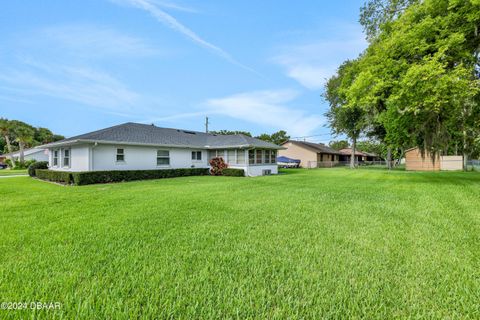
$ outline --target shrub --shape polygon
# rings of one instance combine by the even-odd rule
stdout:
[[[73,181],[71,172],[57,171],[41,169],[36,169],[35,172],[36,177],[40,179],[57,182],[67,184],[71,184]]]
[[[14,161],[15,167],[12,166],[12,160],[10,159],[6,159],[5,162],[8,166],[10,168],[16,170],[22,170],[26,169],[32,164],[36,162],[37,161],[33,159],[31,160],[25,160],[23,164],[18,160],[16,160]]]
[[[37,174],[35,174],[36,169],[48,169],[48,161],[42,161],[38,162],[35,162],[29,165],[28,170],[28,174],[32,177],[33,177]]]
[[[226,168],[222,170],[222,175],[226,176],[243,177],[245,176],[245,173],[243,169],[228,168]]]
[[[222,157],[214,157],[216,158],[212,158],[209,163],[211,167],[210,172],[213,175],[222,175],[223,170],[227,168],[228,168],[228,166],[224,161]]]
[[[187,168],[185,169],[168,169],[146,170],[134,170],[102,171],[80,172],[75,172],[71,173],[74,185],[84,185],[100,183],[106,183],[128,181],[154,179],[169,178],[187,176],[200,176],[209,174],[208,168]]]

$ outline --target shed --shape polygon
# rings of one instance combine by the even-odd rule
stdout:
[[[427,151],[424,155],[423,158],[419,148],[416,147],[406,150],[405,155],[406,170],[415,171],[440,171],[441,166],[440,161],[440,156],[436,155],[434,159]]]

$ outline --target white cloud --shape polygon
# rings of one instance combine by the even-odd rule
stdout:
[[[279,49],[281,53],[272,58],[273,62],[278,64],[285,68],[286,75],[295,80],[305,87],[311,90],[318,90],[323,88],[327,78],[333,75],[338,67],[344,60],[356,58],[363,50],[367,45],[363,35],[360,29],[354,26],[342,25],[337,22],[339,26],[336,31],[331,33],[325,29],[325,34],[317,37],[312,41],[307,40],[302,43],[285,46]],[[334,41],[326,37],[335,38]]]
[[[0,75],[0,82],[15,87],[18,92],[28,92],[28,96],[47,96],[71,101],[106,110],[119,111],[127,111],[132,110],[139,100],[139,95],[127,88],[121,81],[106,73],[85,67],[79,67],[60,65],[52,65],[29,61],[22,70],[17,69],[13,70],[4,70]]]
[[[321,115],[314,115],[308,114],[304,111],[287,105],[298,97],[298,92],[291,90],[269,90],[265,91],[256,91],[237,94],[222,98],[215,99],[211,99],[206,102],[207,109],[205,111],[210,114],[219,114],[246,121],[278,130],[283,128],[290,134],[294,136],[305,136],[311,133],[325,122]]]
[[[80,25],[69,25],[55,26],[43,29],[35,36],[40,40],[42,47],[46,45],[61,50],[66,53],[78,56],[99,58],[97,57],[124,56],[144,56],[158,53],[158,51],[150,45],[143,39],[122,33],[108,27],[85,24]],[[36,39],[29,39],[29,45],[35,44]]]
[[[229,62],[242,68],[258,75],[258,72],[247,66],[241,63],[234,58],[227,52],[221,48],[205,40],[193,31],[181,23],[172,16],[161,9],[157,6],[155,1],[149,0],[110,0],[115,3],[130,5],[148,12],[160,22],[175,31],[185,36],[195,43],[209,50]]]
[[[147,100],[131,89],[119,78],[97,66],[102,63],[102,59],[124,57],[138,58],[147,55],[156,54],[156,50],[140,38],[124,34],[111,28],[94,25],[82,24],[84,25],[68,25],[48,27],[24,36],[18,43],[15,51],[23,53],[12,56],[12,63],[0,63],[0,93],[6,100],[5,96],[10,97],[13,91],[19,102],[34,100],[33,98],[42,96],[65,100],[96,108],[110,113],[114,112],[136,114],[132,111],[137,109],[141,106],[144,110]]]
[[[179,11],[194,13],[198,12],[199,11],[193,8],[168,1],[160,0],[152,0],[154,3],[161,7],[162,7]]]

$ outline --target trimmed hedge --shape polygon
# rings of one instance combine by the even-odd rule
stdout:
[[[140,180],[155,179],[189,176],[200,176],[209,174],[209,168],[186,168],[184,169],[168,169],[146,170],[97,171],[85,172],[75,172],[71,173],[75,185],[84,185],[100,183],[105,183]]]
[[[45,180],[62,183],[67,184],[71,184],[73,181],[72,173],[69,172],[57,171],[42,169],[36,169],[35,172],[36,177],[40,179]]]
[[[48,161],[42,161],[38,162],[35,162],[31,164],[30,165],[28,168],[28,172],[29,176],[33,177],[37,174],[35,173],[36,169],[48,169]]]
[[[222,175],[226,176],[243,177],[245,176],[245,173],[243,169],[227,168],[222,170]]]
[[[37,169],[36,174],[37,178],[45,180],[67,184],[84,185],[100,183],[105,183],[140,180],[155,179],[189,176],[194,176],[209,175],[209,168],[188,168],[186,169],[172,169],[150,170],[136,170],[114,171],[103,171],[81,172],[70,172],[46,170]]]

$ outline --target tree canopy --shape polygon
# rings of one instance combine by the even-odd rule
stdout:
[[[265,133],[255,137],[258,138],[258,139],[273,143],[274,144],[279,145],[289,140],[290,138],[286,131],[282,130],[281,130],[271,134],[265,134]]]
[[[20,144],[28,148],[64,139],[64,136],[55,134],[47,128],[38,127],[34,127],[24,122],[17,120],[9,120],[4,118],[0,118],[0,153],[7,153],[21,149],[20,148]],[[10,144],[10,151],[8,145],[8,144]]]
[[[273,143],[278,145],[290,139],[290,136],[286,134],[288,133],[286,131],[282,130],[270,134],[264,133],[257,136],[255,138],[265,141]],[[218,131],[210,131],[209,133],[213,134],[222,135],[229,135],[242,134],[247,136],[252,137],[252,133],[245,131],[220,130]]]
[[[478,152],[478,138],[480,134],[480,62],[479,58],[480,44],[480,0],[429,0],[419,1],[397,0],[370,0],[361,10],[361,20],[370,41],[368,48],[354,63],[353,72],[344,72],[353,63],[349,60],[340,66],[336,75],[331,78],[326,86],[327,98],[330,103],[330,123],[334,132],[343,131],[345,112],[336,113],[339,103],[345,108],[361,109],[354,116],[350,115],[350,121],[363,112],[365,116],[361,134],[374,136],[392,148],[403,148],[417,146],[423,151],[431,154],[461,152],[466,156]],[[338,87],[342,89],[334,92],[335,99],[328,99],[332,87]]]
[[[330,147],[336,150],[339,150],[347,148],[350,146],[349,142],[346,140],[337,140],[333,141],[330,141],[329,144]]]
[[[218,131],[209,131],[210,134],[225,135],[230,135],[243,134],[243,135],[251,137],[252,136],[250,132],[244,131],[240,131],[224,130],[220,130]]]

